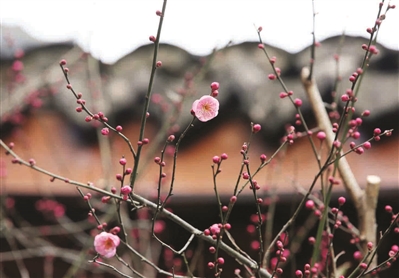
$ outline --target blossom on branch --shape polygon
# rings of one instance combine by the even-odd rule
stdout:
[[[219,105],[219,101],[213,97],[208,95],[204,95],[206,96],[203,96],[199,99],[195,101],[194,102],[192,106],[192,112],[200,121],[205,122],[206,122],[214,118],[218,115]]]
[[[109,258],[113,257],[116,253],[116,247],[119,245],[120,241],[119,237],[111,233],[103,232],[95,236],[94,243],[94,245],[96,252],[103,256],[107,258]]]

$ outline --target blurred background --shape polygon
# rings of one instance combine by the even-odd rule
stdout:
[[[303,112],[310,126],[316,126],[299,78],[300,70],[309,64],[312,26],[312,4],[311,0],[291,1],[179,1],[169,0],[163,27],[159,57],[164,65],[157,71],[146,134],[151,143],[145,149],[137,191],[151,199],[156,192],[157,168],[152,161],[169,133],[179,135],[189,122],[191,103],[202,95],[210,93],[209,86],[214,80],[220,83],[219,101],[221,105],[218,117],[207,123],[196,123],[183,142],[179,154],[174,195],[168,207],[199,229],[204,229],[218,221],[210,167],[213,155],[228,154],[218,181],[218,187],[225,204],[232,193],[241,163],[240,148],[249,139],[251,122],[260,123],[263,130],[252,139],[251,156],[256,169],[260,154],[272,155],[287,132],[287,126],[296,124],[295,111],[290,102],[280,99],[281,85],[266,79],[271,70],[266,58],[257,47],[256,26],[263,26],[262,36],[269,54],[277,57],[277,65],[288,88],[304,101]],[[84,183],[89,181],[104,189],[119,185],[114,176],[121,171],[118,161],[124,155],[130,167],[134,163],[124,141],[114,134],[107,137],[101,136],[97,125],[85,122],[85,115],[76,112],[76,98],[65,88],[66,82],[58,65],[61,58],[66,60],[73,89],[82,94],[92,112],[104,112],[113,126],[122,125],[124,132],[134,145],[138,137],[141,110],[148,84],[153,47],[148,38],[156,33],[158,21],[155,11],[161,9],[163,1],[4,1],[0,2],[1,30],[1,139],[7,143],[14,142],[16,153],[26,160],[34,158],[39,166],[58,174]],[[59,181],[50,182],[49,178],[24,167],[12,164],[11,159],[2,152],[0,162],[2,208],[1,277],[113,277],[112,272],[86,262],[93,257],[92,235],[97,233],[96,223],[86,217],[88,208],[74,187]],[[316,39],[322,44],[317,48],[315,74],[324,102],[331,103],[349,87],[348,77],[361,64],[364,54],[361,45],[368,42],[366,28],[373,26],[380,1],[352,1],[315,1],[316,21]],[[399,38],[396,29],[399,25],[398,8],[389,11],[378,35],[379,54],[372,57],[357,105],[356,117],[368,108],[372,114],[362,122],[360,142],[371,137],[374,127],[399,129],[398,63]],[[293,145],[286,148],[257,177],[264,200],[262,213],[269,214],[274,204],[277,213],[269,217],[275,234],[285,222],[300,200],[298,186],[307,189],[317,169],[307,138],[298,138]],[[347,156],[361,187],[365,188],[367,175],[374,174],[382,178],[377,215],[380,230],[385,230],[391,218],[383,209],[388,203],[398,212],[399,184],[399,138],[394,130],[393,136],[384,138],[361,156],[354,154]],[[132,213],[126,210],[129,234],[139,250],[166,269],[186,270],[180,257],[171,255],[149,239],[150,212]],[[253,232],[255,207],[249,191],[244,191],[232,216],[233,234],[243,250],[256,257],[256,236]],[[290,233],[295,234],[307,223],[300,253],[295,253],[287,266],[286,277],[291,277],[291,271],[307,262],[312,247],[307,244],[306,237],[315,233],[316,218],[306,210]],[[159,236],[179,249],[189,235],[171,222],[161,218]],[[196,240],[190,248],[197,276],[210,276],[204,266],[211,259],[203,242]],[[100,202],[101,196],[94,194],[93,202],[104,222],[114,217],[109,206]],[[380,260],[386,259],[391,244],[399,244],[397,235],[391,235],[380,252]],[[342,232],[336,248],[339,252],[349,244],[351,235]],[[356,224],[353,205],[350,201],[343,212]],[[225,275],[229,276],[237,266],[231,259],[225,265]],[[133,264],[153,278],[157,275],[133,259]],[[397,263],[380,277],[391,277],[399,271]],[[351,245],[350,250],[341,260],[351,261],[357,245]],[[343,186],[337,186],[333,199],[345,194]],[[162,189],[166,193],[170,180],[168,175]],[[167,150],[167,160],[171,161],[172,148]],[[334,59],[335,54],[341,55],[339,65]],[[127,259],[130,253],[120,249]],[[342,76],[342,81],[336,84],[337,76]],[[344,32],[348,35],[344,40],[340,35]],[[110,228],[118,223],[109,221]]]
[[[161,10],[162,1],[81,1],[71,0],[66,5],[64,1],[40,1],[3,0],[1,4],[1,25],[18,26],[36,39],[51,42],[73,40],[85,51],[90,52],[96,58],[106,63],[112,63],[147,42],[150,35],[155,35],[157,24],[155,10]],[[312,43],[312,0],[292,1],[288,0],[276,1],[202,1],[198,0],[188,1],[176,0],[169,1],[165,19],[165,26],[162,33],[162,42],[176,45],[196,55],[209,55],[214,47],[223,47],[230,41],[237,43],[248,41],[257,41],[256,27],[263,26],[263,38],[266,43],[282,48],[290,52],[298,52]],[[369,1],[349,0],[347,1],[314,1],[316,15],[316,38],[320,40],[344,33],[351,35],[367,37],[366,28],[372,25],[377,15],[379,1]],[[399,50],[399,37],[393,35],[399,23],[399,18],[393,10],[380,32],[378,41],[388,48]],[[390,1],[391,4],[398,4],[397,1]]]

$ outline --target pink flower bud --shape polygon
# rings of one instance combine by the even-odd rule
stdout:
[[[356,139],[360,138],[360,133],[356,131],[356,133],[355,131],[352,135],[352,138]]]
[[[113,228],[112,228],[110,232],[115,235],[119,233],[120,231],[120,227],[116,226]]]
[[[218,90],[220,86],[218,82],[212,82],[210,86],[212,91]]]
[[[267,157],[265,154],[261,154],[260,157],[261,162],[264,163],[266,161]]]
[[[294,102],[295,106],[299,107],[302,106],[302,100],[298,98],[294,100]]]
[[[315,206],[314,203],[314,201],[313,200],[309,200],[305,203],[305,207],[310,210],[313,210]]]
[[[104,128],[101,130],[101,134],[105,136],[108,135],[109,135],[109,129],[108,128]]]
[[[374,131],[374,136],[382,134],[381,133],[381,129],[377,128],[375,128]]]
[[[372,242],[368,242],[367,245],[367,247],[370,251],[373,247],[373,243]]]
[[[212,159],[213,163],[217,164],[220,163],[221,160],[219,156],[214,156]]]
[[[173,135],[169,135],[167,141],[170,143],[174,141],[175,140],[175,136]]]
[[[322,131],[321,131],[317,133],[317,138],[322,141],[323,139],[324,141],[326,137],[326,133]]]
[[[126,185],[121,188],[121,192],[123,195],[127,195],[131,193],[132,190],[130,186],[128,185]]]
[[[281,92],[279,96],[281,99],[282,99],[288,96],[288,94],[284,92]]]
[[[256,133],[260,131],[261,129],[261,125],[259,124],[254,124],[252,130],[253,133]]]
[[[338,202],[340,206],[344,205],[346,201],[346,199],[345,198],[341,196],[341,197],[338,198]]]
[[[232,203],[235,203],[237,201],[237,197],[236,196],[232,196],[230,199],[231,204]]]

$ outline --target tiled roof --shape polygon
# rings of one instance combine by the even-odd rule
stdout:
[[[180,48],[170,45],[161,45],[158,58],[164,63],[157,72],[153,90],[154,101],[150,110],[153,119],[160,123],[168,120],[171,112],[178,125],[185,126],[191,117],[190,110],[193,100],[205,94],[209,94],[209,84],[213,81],[218,81],[221,87],[218,97],[221,107],[218,119],[229,119],[232,115],[246,118],[250,121],[261,123],[265,134],[274,134],[278,137],[284,132],[284,124],[294,122],[296,112],[289,100],[278,98],[282,88],[278,82],[269,80],[266,76],[272,71],[267,59],[254,42],[248,42],[223,48],[206,57],[195,56]],[[84,115],[75,112],[76,102],[70,92],[65,88],[65,82],[57,62],[64,56],[68,62],[71,83],[76,91],[82,92],[89,106],[96,111],[103,111],[111,121],[123,122],[140,115],[144,96],[147,90],[153,49],[152,45],[141,46],[112,65],[103,64],[70,43],[65,44],[43,45],[33,48],[29,45],[23,58],[25,83],[9,85],[10,81],[9,68],[12,64],[11,60],[3,59],[1,66],[2,90],[2,122],[7,121],[13,109],[20,109],[32,93],[51,91],[50,96],[43,98],[48,108],[57,110],[66,116],[71,124],[82,129],[91,128],[84,120]],[[372,57],[366,76],[362,82],[357,105],[358,114],[365,109],[371,110],[371,116],[364,126],[378,122],[379,126],[389,128],[398,126],[399,113],[398,82],[398,52],[378,46],[380,53]],[[341,43],[341,37],[333,37],[322,42],[316,53],[315,75],[321,94],[326,102],[330,101],[336,77],[336,63],[333,56],[340,49],[339,75],[343,77],[336,94],[341,95],[350,85],[348,78],[355,69],[360,66],[365,52],[360,46],[367,41],[362,38],[348,37]],[[277,57],[276,66],[281,69],[281,75],[288,89],[294,91],[295,96],[304,99],[303,110],[308,117],[311,113],[299,78],[301,67],[309,65],[310,55],[309,48],[295,54],[289,53],[277,48],[266,46],[269,55]],[[184,95],[185,102],[177,107],[180,112],[175,115],[171,111]]]

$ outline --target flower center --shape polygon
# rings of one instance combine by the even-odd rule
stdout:
[[[207,103],[203,105],[202,110],[205,112],[212,110],[209,108],[211,108],[209,103]]]
[[[109,238],[105,241],[105,245],[104,243],[106,249],[110,249],[113,248],[114,244],[112,240]]]

